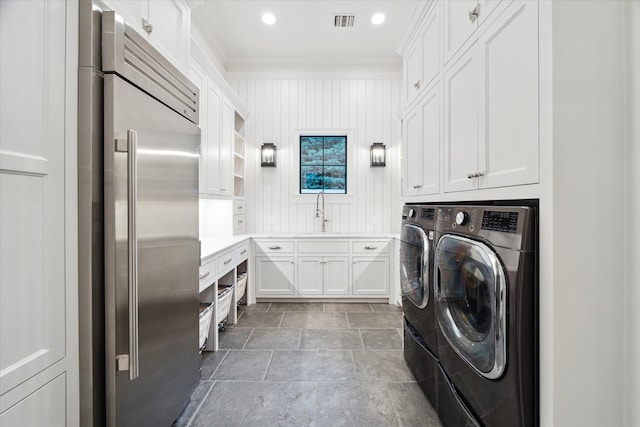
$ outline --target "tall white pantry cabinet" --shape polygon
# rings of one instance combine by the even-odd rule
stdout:
[[[0,5],[0,225],[0,426],[78,426],[77,279],[77,123],[78,3],[63,0],[1,0]]]

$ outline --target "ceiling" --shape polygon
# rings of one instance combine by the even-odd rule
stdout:
[[[400,69],[402,60],[395,50],[411,14],[416,6],[418,0],[282,0],[278,1],[262,0],[203,0],[192,12],[193,25],[218,57],[226,71],[283,70],[357,70]],[[334,14],[356,15],[353,28],[334,28]],[[264,12],[271,12],[278,19],[274,25],[268,26],[261,21]],[[387,19],[380,25],[371,24],[371,17],[378,12],[384,13]]]

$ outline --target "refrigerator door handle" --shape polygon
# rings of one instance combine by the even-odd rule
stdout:
[[[137,131],[130,129],[127,133],[128,159],[128,265],[129,313],[129,339],[130,365],[129,374],[130,380],[135,380],[139,375],[138,303],[138,250],[137,227]]]

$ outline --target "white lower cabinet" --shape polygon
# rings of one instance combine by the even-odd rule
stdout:
[[[298,266],[297,289],[299,295],[349,295],[349,258],[328,256],[324,257],[310,256],[298,257]]]
[[[370,297],[379,298],[390,297],[390,286],[391,240],[387,238],[379,238],[374,240],[354,239],[327,239],[298,238],[290,240],[265,239],[254,240],[255,297],[260,298],[362,298]]]
[[[294,257],[290,256],[281,257],[257,256],[254,264],[255,272],[256,297],[271,296],[287,296],[294,295]]]
[[[364,296],[385,296],[389,294],[389,256],[367,257],[353,257],[352,276],[352,291],[353,295]]]

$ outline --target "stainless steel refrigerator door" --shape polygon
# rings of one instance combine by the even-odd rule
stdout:
[[[169,426],[185,407],[199,380],[198,327],[198,267],[199,263],[198,194],[198,146],[200,138],[200,128],[116,75],[107,74],[104,81],[105,119],[104,165],[105,197],[105,259],[107,424],[121,426]]]

